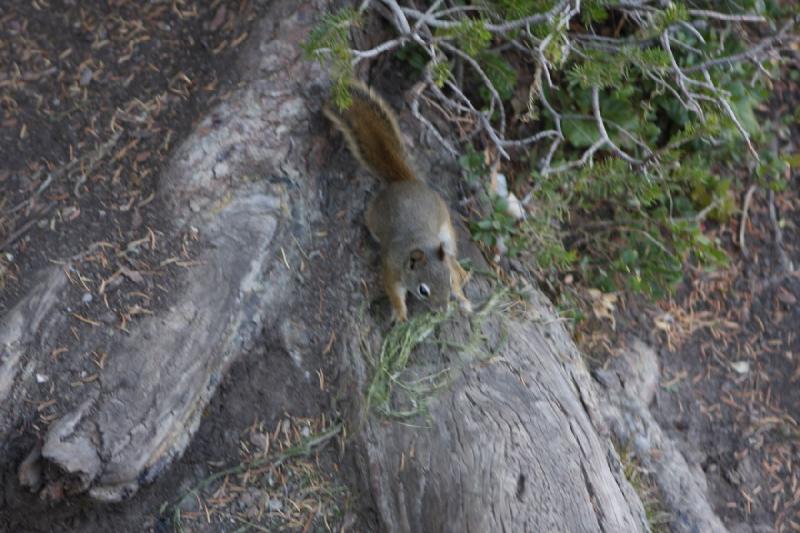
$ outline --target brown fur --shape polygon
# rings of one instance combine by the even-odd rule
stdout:
[[[407,158],[402,142],[402,138],[394,114],[384,100],[361,82],[351,82],[352,105],[341,113],[327,106],[322,110],[344,135],[351,152],[361,163],[381,177],[391,182],[417,179],[414,173],[407,164]]]
[[[451,295],[458,299],[463,309],[470,310],[472,305],[461,290],[467,276],[457,261],[456,240],[448,208],[439,195],[416,176],[409,166],[396,119],[390,107],[376,94],[360,82],[354,82],[351,87],[352,105],[341,113],[326,106],[324,113],[344,135],[351,151],[362,164],[389,182],[371,203],[366,212],[367,225],[372,235],[381,243],[383,284],[391,303],[394,319],[403,322],[407,317],[405,298],[407,291],[435,306],[445,305]]]

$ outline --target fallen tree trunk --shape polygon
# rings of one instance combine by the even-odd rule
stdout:
[[[654,398],[660,375],[657,356],[651,347],[637,340],[605,369],[595,372],[604,400],[600,405],[600,410],[618,440],[629,444],[656,482],[663,505],[672,511],[670,526],[673,531],[689,533],[699,531],[714,533],[727,531],[708,500],[705,477],[699,465],[692,467],[683,456],[673,441],[662,431],[648,407]]]
[[[312,348],[287,333],[294,323],[311,328],[307,301],[325,293],[326,310],[343,328],[333,349],[355,388],[343,377],[340,390],[350,401],[351,452],[383,526],[390,531],[646,531],[643,507],[623,476],[614,448],[603,433],[589,376],[572,341],[546,301],[535,291],[524,315],[487,314],[480,327],[483,349],[491,358],[464,358],[449,345],[422,346],[413,357],[428,369],[452,360],[449,385],[428,398],[428,413],[418,427],[379,416],[364,402],[373,372],[368,363],[385,327],[382,312],[355,322],[363,302],[356,289],[365,277],[378,287],[365,245],[360,216],[371,180],[350,180],[332,175],[321,155],[328,129],[315,136],[308,131],[321,124],[319,109],[325,83],[322,71],[299,58],[298,47],[322,9],[322,2],[296,3],[278,1],[243,60],[245,84],[199,124],[175,155],[162,180],[163,201],[173,210],[177,225],[195,229],[205,246],[176,300],[165,311],[129,325],[129,333],[84,329],[72,349],[87,351],[102,342],[111,356],[99,379],[75,391],[65,385],[60,398],[67,407],[23,465],[19,480],[32,489],[55,493],[84,493],[104,502],[128,498],[182,454],[199,423],[201,414],[231,362],[263,338],[262,329],[282,332],[270,337],[308,372],[314,373]],[[44,274],[39,285],[0,322],[0,430],[6,435],[35,409],[21,400],[34,385],[34,371],[49,355],[56,337],[71,325],[63,306],[66,282],[61,267]],[[318,284],[311,289],[302,275],[288,268],[312,240],[312,229],[340,228],[323,238],[324,260],[305,257]],[[441,325],[441,334],[462,343],[479,327],[462,321]],[[419,148],[420,167],[434,168],[441,155]],[[468,289],[480,302],[494,290],[478,279]],[[451,181],[437,186],[455,190],[455,170],[447,168]],[[296,395],[316,383],[293,383]],[[347,157],[348,172],[357,168]]]
[[[516,318],[494,310],[480,325],[482,348],[468,350],[473,354],[483,352],[487,357],[472,357],[457,364],[451,347],[468,345],[469,327],[463,321],[448,325],[446,335],[453,338],[442,351],[439,343],[427,343],[416,350],[413,358],[430,373],[438,361],[449,360],[446,366],[454,367],[452,384],[428,399],[428,415],[413,420],[388,421],[372,414],[360,435],[362,468],[388,531],[644,531],[648,529],[641,504],[622,474],[619,460],[608,438],[598,436],[593,420],[598,413],[590,380],[577,349],[552,310],[539,293],[533,293],[529,312]],[[353,345],[350,352],[364,388],[369,386],[370,374],[362,363],[372,358]],[[474,281],[472,289],[486,283]]]

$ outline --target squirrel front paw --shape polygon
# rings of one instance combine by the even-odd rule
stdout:
[[[399,311],[393,308],[391,315],[391,320],[392,324],[402,323],[407,321],[407,313],[405,309]]]

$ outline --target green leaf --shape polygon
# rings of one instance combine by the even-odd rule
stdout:
[[[732,100],[730,103],[734,111],[734,112],[742,126],[750,135],[754,135],[760,131],[760,124],[758,119],[756,118],[753,104],[755,103],[748,97],[746,96],[741,98]]]
[[[524,18],[532,15],[549,11],[555,4],[557,0],[494,0],[491,2],[496,7],[500,15],[509,20]]]
[[[352,101],[349,88],[352,77],[352,52],[349,46],[349,31],[352,26],[360,24],[360,14],[352,8],[341,9],[337,13],[324,15],[321,21],[310,33],[308,38],[302,45],[304,55],[308,58],[330,66],[333,81],[332,92],[332,100],[335,106],[342,110],[349,107]]]
[[[441,32],[445,37],[455,40],[459,48],[468,55],[475,57],[482,51],[488,47],[492,39],[492,35],[486,27],[485,22],[481,19],[473,19],[467,18],[460,21],[456,26],[447,29]]]
[[[478,60],[484,71],[497,91],[501,99],[506,100],[510,99],[514,92],[517,81],[517,73],[510,63],[498,53],[485,51],[481,53]],[[481,87],[482,95],[485,101],[489,100],[489,93],[487,88]]]
[[[432,77],[435,84],[440,88],[444,87],[446,81],[452,78],[452,73],[450,69],[450,65],[443,61],[441,61],[434,64],[432,70]]]
[[[562,130],[567,141],[573,146],[577,148],[586,148],[590,146],[601,137],[595,123],[591,120],[584,120],[566,119],[562,121]]]

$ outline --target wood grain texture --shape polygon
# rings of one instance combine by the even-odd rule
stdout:
[[[591,418],[597,415],[588,376],[576,348],[546,302],[536,294],[527,320],[498,316],[483,325],[487,348],[502,346],[488,361],[477,360],[464,366],[453,385],[431,397],[428,418],[394,423],[370,414],[360,441],[363,448],[365,476],[387,531],[573,531],[646,531],[647,527],[641,504],[622,475],[616,453],[607,438],[599,437]],[[418,362],[454,357],[425,345],[414,357]]]

